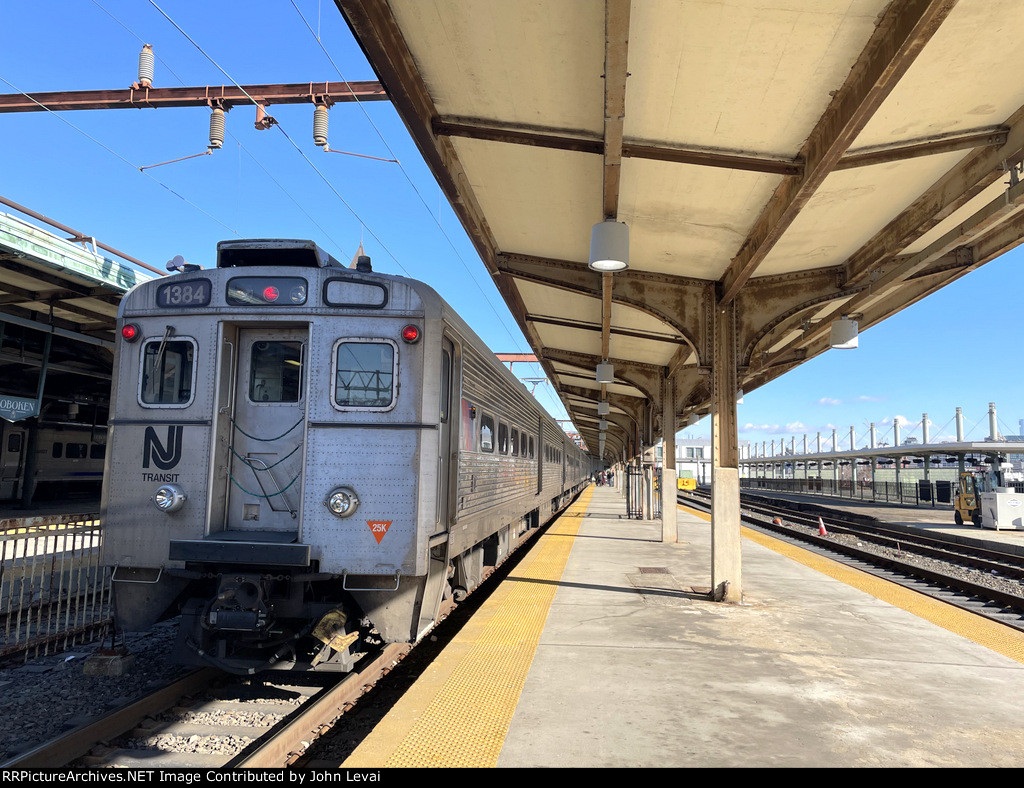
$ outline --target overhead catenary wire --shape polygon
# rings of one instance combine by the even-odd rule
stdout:
[[[235,235],[238,235],[237,231],[192,201],[182,195],[125,157],[68,120],[57,112],[41,103],[5,78],[0,74],[0,80],[16,92],[24,96],[35,103],[42,109],[102,148],[115,157],[133,169],[138,171],[174,195]]]
[[[344,245],[333,237],[331,233],[312,217],[299,200],[294,197],[244,144],[227,129],[226,134],[237,144],[238,148],[248,156],[274,184],[319,231],[334,244],[342,258],[348,257]],[[90,1],[139,42],[145,45],[147,42],[139,34],[106,8],[97,0]],[[154,57],[167,72],[181,85],[187,84],[175,71],[166,60],[162,58],[158,52],[154,51]],[[195,156],[206,155],[208,152]]]
[[[279,122],[274,125],[297,152],[317,174],[325,184],[396,263],[407,276],[412,276],[399,259],[365,222],[331,182],[305,154],[302,150],[287,133]],[[150,4],[213,65],[245,95],[257,108],[260,104],[211,56],[153,0],[149,0]]]

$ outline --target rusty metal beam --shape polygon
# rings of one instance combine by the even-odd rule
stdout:
[[[604,144],[601,137],[584,131],[501,123],[497,121],[463,118],[435,119],[431,127],[436,135],[545,148],[596,155],[604,154]],[[663,142],[623,139],[621,157],[790,176],[803,175],[804,162],[779,156],[758,156],[720,149],[695,147]],[[912,140],[906,140],[868,149],[847,151],[838,161],[834,170],[844,170],[950,152],[1005,144],[1009,129],[997,127]]]
[[[886,9],[864,51],[845,82],[809,136],[798,157],[805,162],[804,174],[787,178],[780,184],[757,220],[742,247],[720,280],[722,302],[731,302],[778,241],[890,93],[956,4],[956,0],[895,0]]]
[[[534,323],[604,333],[605,327],[596,323],[587,321],[528,313],[527,320]],[[683,345],[688,356],[691,348],[689,344],[683,337],[614,327],[607,328],[611,335],[617,335],[640,339]],[[603,348],[602,355],[607,355],[608,350]]]
[[[432,125],[435,134],[511,144],[524,145],[591,154],[603,155],[605,147],[602,137],[581,131],[506,124],[490,120],[456,119],[436,119]],[[802,172],[802,164],[777,157],[755,156],[732,151],[682,146],[671,143],[623,140],[621,147],[621,158],[633,158],[784,175],[795,175]]]
[[[605,218],[614,220],[617,216],[621,173],[621,166],[627,68],[630,13],[630,0],[605,0],[604,124],[604,176],[603,201]]]
[[[1020,182],[978,210],[968,219],[939,238],[919,253],[900,258],[889,265],[887,270],[867,287],[862,289],[852,298],[826,315],[802,336],[768,357],[760,366],[785,360],[791,353],[823,339],[828,332],[831,322],[843,314],[855,313],[900,287],[914,275],[925,270],[936,260],[961,247],[970,246],[974,248],[971,267],[976,267],[1019,245],[1024,237],[1024,182]]]
[[[610,292],[611,302],[628,306],[660,320],[696,347],[700,331],[700,315],[696,306],[711,285],[707,280],[630,270],[604,275],[599,279],[582,263],[518,254],[502,253],[497,256],[497,264],[500,271],[510,277],[567,290],[578,295],[602,300],[602,325],[606,312],[609,316],[611,309],[605,309],[605,301]]]
[[[981,147],[1001,146],[1006,143],[1010,131],[1006,128],[990,128],[975,131],[955,133],[917,141],[906,141],[869,149],[848,151],[839,161],[834,169],[842,170],[904,160],[943,153],[970,150]]]
[[[0,113],[43,111],[61,111],[208,106],[215,103],[226,109],[240,105],[253,105],[253,99],[263,105],[312,103],[316,98],[329,104],[359,101],[385,101],[390,99],[381,84],[375,81],[319,82],[246,85],[239,87],[234,85],[158,88],[144,88],[136,87],[120,90],[67,91],[8,94],[0,95]]]
[[[968,157],[945,175],[906,209],[851,256],[846,265],[848,281],[852,283],[866,279],[893,255],[936,226],[1005,175],[1005,168],[1019,164],[1024,157],[1024,107],[1020,107],[1004,124],[1008,129],[1007,140],[997,148],[986,148]]]

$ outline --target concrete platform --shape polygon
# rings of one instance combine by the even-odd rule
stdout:
[[[452,643],[436,665],[348,759],[344,767],[425,766],[576,767],[943,767],[1024,765],[1024,637],[1005,627],[980,623],[969,615],[800,550],[747,532],[743,541],[743,605],[714,604],[703,595],[710,585],[710,529],[708,521],[679,509],[677,544],[660,543],[660,523],[625,519],[623,500],[612,488],[590,488],[541,539],[509,579],[510,591],[482,607],[463,641]],[[549,592],[548,602],[515,600],[519,591]],[[540,557],[552,549],[565,551],[558,571]],[[531,654],[524,667],[503,658],[523,648]],[[484,633],[500,621],[504,635],[488,645]],[[541,624],[533,635],[532,620],[539,605]]]

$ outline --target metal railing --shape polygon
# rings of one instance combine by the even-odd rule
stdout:
[[[743,478],[740,486],[745,489],[760,489],[799,494],[809,494],[874,502],[896,503],[900,505],[951,508],[957,492],[957,484],[948,480],[927,481],[920,479],[902,482],[878,481],[853,481],[848,479],[808,478],[787,479],[777,478]]]
[[[40,517],[0,522],[0,622],[4,635],[0,658],[31,657],[60,651],[101,638],[112,621],[110,570],[100,564],[100,545],[102,530],[98,515]]]
[[[623,478],[625,490],[627,517],[633,519],[644,519],[644,500],[645,494],[643,469],[639,466],[631,464],[624,469]]]

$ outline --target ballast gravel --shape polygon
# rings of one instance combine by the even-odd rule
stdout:
[[[146,633],[135,633],[127,635],[125,644],[134,661],[122,676],[90,676],[83,673],[84,660],[105,645],[100,642],[72,647],[65,652],[33,658],[26,662],[0,666],[0,763],[50,740],[65,732],[97,718],[184,673],[187,669],[171,663],[169,657],[176,636],[177,622],[172,621],[159,624]]]

